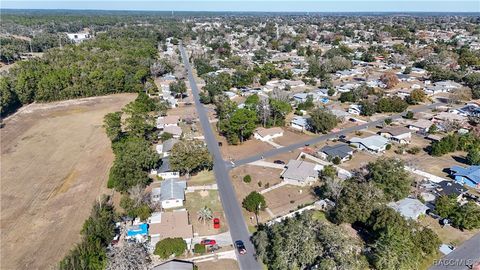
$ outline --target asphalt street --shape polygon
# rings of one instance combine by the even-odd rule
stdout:
[[[440,259],[435,261],[433,266],[428,270],[459,270],[476,269],[480,269],[480,233],[478,233],[470,239],[465,242],[454,250],[449,254]],[[478,266],[479,268],[473,268],[473,266]]]
[[[304,141],[292,144],[279,148],[274,149],[255,155],[242,159],[234,161],[234,166],[239,166],[247,164],[264,158],[271,157],[275,156],[282,153],[288,152],[307,145],[314,144],[330,139],[334,138],[351,133],[352,132],[357,131],[383,123],[385,119],[389,118],[393,120],[403,117],[406,113],[400,113],[394,115],[356,126],[343,129],[340,131],[326,134]],[[443,103],[438,102],[420,107],[410,110],[415,113],[426,111],[443,104]],[[233,164],[229,161],[224,164],[230,169],[232,168]]]
[[[211,127],[205,107],[200,103],[199,90],[192,74],[192,69],[186,53],[182,44],[179,46],[183,62],[188,72],[188,78],[201,125],[204,132],[205,139],[208,149],[213,156],[214,162],[213,170],[215,175],[222,204],[228,223],[231,236],[233,241],[240,240],[244,242],[247,252],[244,256],[237,253],[240,269],[245,270],[250,270],[261,269],[260,265],[255,258],[255,251],[253,245],[250,240],[250,235],[234,190],[228,172],[228,170],[220,152],[219,146]]]

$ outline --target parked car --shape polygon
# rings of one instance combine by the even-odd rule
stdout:
[[[274,163],[276,164],[280,164],[284,165],[286,163],[284,161],[280,160],[275,160]]]
[[[205,239],[201,241],[200,244],[205,245],[216,245],[216,241],[212,239]]]
[[[219,229],[220,227],[220,219],[218,218],[214,218],[213,221],[213,225],[214,229]]]
[[[239,254],[243,255],[246,254],[247,251],[243,242],[244,241],[238,240],[236,241],[235,242],[235,246]]]

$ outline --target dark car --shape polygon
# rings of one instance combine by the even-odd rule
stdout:
[[[283,164],[281,165],[285,164],[285,162],[281,160],[275,160],[274,163],[277,164]]]
[[[242,255],[246,253],[247,251],[243,242],[244,241],[238,240],[236,241],[235,242],[235,246],[238,252],[238,253]]]

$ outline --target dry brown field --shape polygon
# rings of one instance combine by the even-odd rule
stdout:
[[[106,187],[108,172],[114,158],[109,141],[102,126],[104,115],[110,112],[117,111],[135,98],[136,94],[120,94],[108,96],[73,100],[44,104],[31,104],[5,120],[1,133],[1,223],[1,269],[52,269],[80,239],[80,232],[83,224],[89,215],[92,205],[102,194],[111,193]]]

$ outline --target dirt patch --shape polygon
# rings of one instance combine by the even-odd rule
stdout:
[[[117,111],[136,97],[133,93],[65,101],[46,104],[34,104],[24,107],[17,113],[5,120],[5,127],[1,129],[1,176],[1,255],[2,269],[46,269],[54,267],[59,261],[80,239],[79,233],[85,220],[88,216],[95,200],[102,194],[110,192],[106,187],[106,181],[113,157],[109,141],[102,126],[103,118],[106,113]]]
[[[250,165],[247,165],[235,168],[230,172],[231,179],[240,204],[246,196],[253,191],[260,191],[266,188],[266,186],[272,186],[281,182],[280,175],[282,171],[281,169],[277,169],[258,166]],[[250,175],[252,179],[250,183],[245,183],[242,178],[246,175]],[[260,187],[259,182],[261,182],[261,186]]]
[[[273,190],[264,194],[267,204],[268,208],[272,211],[275,216],[279,216],[287,214],[293,210],[297,210],[300,206],[314,202],[317,198],[312,191],[312,188],[308,186],[306,187],[299,187],[290,185],[286,185]]]

